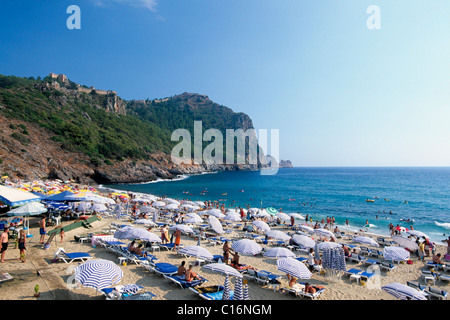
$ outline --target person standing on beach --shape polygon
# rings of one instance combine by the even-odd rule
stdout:
[[[60,234],[60,240],[61,238],[60,243],[63,243],[63,239],[65,235],[64,229],[62,228],[61,227]]]
[[[177,229],[175,232],[174,237],[175,235],[175,240],[174,249],[179,249],[181,240],[181,233],[180,229]]]
[[[25,232],[22,228],[19,233],[18,246],[19,251],[20,255],[20,259],[23,264],[25,261],[25,255],[26,245],[25,247],[26,237]]]
[[[223,246],[223,251],[224,263],[228,265],[229,256],[230,252],[230,245],[228,241],[229,240],[226,240]]]
[[[46,229],[46,221],[45,223],[46,218],[47,217],[43,216],[39,223],[40,231],[40,242],[42,245],[45,241]]]
[[[8,231],[9,233],[9,227],[5,227],[5,228],[1,236],[0,235],[1,249],[1,258],[0,262],[3,263],[5,262],[5,256],[8,245],[9,236]]]

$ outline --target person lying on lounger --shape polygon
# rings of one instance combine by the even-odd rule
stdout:
[[[196,273],[192,270],[193,266],[191,265],[189,265],[189,269],[186,271],[185,276],[185,280],[189,282],[193,281],[194,280],[198,280],[202,279],[197,275],[199,274]]]

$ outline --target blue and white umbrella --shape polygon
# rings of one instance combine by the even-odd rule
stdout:
[[[241,273],[239,271],[232,267],[223,263],[210,263],[212,264],[207,264],[203,266],[203,268],[209,270],[222,273],[231,276],[240,277],[242,278],[243,277]]]
[[[157,213],[158,211],[158,210],[150,206],[144,206],[140,208],[140,212],[143,213]]]
[[[52,209],[57,211],[66,210],[71,208],[72,207],[68,205],[60,202],[48,202],[47,204],[46,202],[47,208]]]
[[[301,262],[300,261],[290,257],[287,258],[277,259],[277,264],[278,270],[295,277],[299,279],[307,279],[311,278],[312,274],[305,264]]]
[[[256,220],[252,223],[255,228],[265,231],[267,231],[271,230],[270,226],[266,223],[264,221],[258,220]]]
[[[235,281],[235,285],[234,289],[233,300],[243,300],[243,291],[242,278],[236,278]]]
[[[430,239],[430,237],[426,234],[420,231],[416,230],[410,230],[406,231],[406,232],[414,236],[419,237],[419,238],[424,237],[428,239]]]
[[[326,229],[315,229],[314,232],[315,233],[320,236],[330,238],[335,238],[335,235],[330,231]]]
[[[424,292],[415,289],[404,284],[398,283],[392,283],[382,287],[383,290],[397,298],[403,300],[427,300],[427,297]]]
[[[307,236],[295,234],[292,238],[293,241],[301,247],[306,248],[314,248],[316,244],[316,242],[311,238]]]
[[[126,226],[114,232],[114,238],[119,239],[126,239],[131,240],[138,239],[151,242],[161,242],[161,238],[156,235],[153,233],[145,229],[132,227],[133,226]]]
[[[377,247],[379,247],[379,244],[373,239],[369,237],[365,236],[358,236],[352,239],[355,242],[361,243],[374,246]]]
[[[275,230],[269,230],[264,233],[269,237],[273,239],[279,240],[286,241],[290,240],[291,237],[284,232],[283,231]]]
[[[113,262],[108,260],[98,259],[89,260],[80,265],[75,268],[75,280],[80,283],[85,287],[93,288],[98,290],[109,287],[119,282],[123,277],[123,273],[120,267]]]
[[[88,202],[82,202],[76,206],[76,210],[81,211],[86,211],[90,210],[90,209],[92,205],[92,203]]]
[[[320,250],[323,250],[333,248],[341,248],[342,246],[341,244],[334,242],[321,242],[317,244],[317,248]]]
[[[204,259],[208,260],[212,260],[214,258],[212,254],[205,248],[198,246],[186,246],[188,247],[181,248],[178,252],[185,255]]]
[[[133,223],[136,224],[146,225],[153,226],[157,226],[157,224],[151,220],[149,219],[136,219],[138,220],[134,220]]]
[[[265,258],[266,257],[275,258],[280,258],[295,257],[296,255],[290,250],[286,248],[280,247],[273,247],[275,248],[271,248],[264,253]]]
[[[383,251],[383,255],[386,260],[399,261],[404,261],[410,258],[410,254],[407,250],[402,247],[394,246],[386,246]]]
[[[209,223],[211,227],[217,234],[221,234],[225,232],[224,231],[222,225],[218,219],[214,216],[210,215],[208,218]]]
[[[419,247],[417,243],[416,242],[404,237],[396,235],[394,235],[393,237],[392,235],[392,240],[401,246],[401,247],[406,248],[412,251],[415,251],[419,249]]]
[[[235,251],[240,253],[244,255],[255,255],[261,252],[262,251],[262,247],[257,243],[253,240],[247,239],[243,239],[233,242],[233,243],[231,248]]]
[[[247,280],[244,280],[243,291],[243,300],[250,300],[249,298],[248,285]]]
[[[345,257],[343,249],[340,247],[336,248],[328,248],[324,250],[323,249],[322,258],[322,265],[324,269],[326,269],[338,271],[346,271]]]
[[[222,300],[230,300],[230,282],[229,277],[230,276],[226,275],[224,284],[224,288],[223,293]]]

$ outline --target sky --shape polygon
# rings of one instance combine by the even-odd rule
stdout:
[[[250,115],[256,129],[268,130],[279,129],[279,158],[291,160],[295,166],[450,166],[450,0],[392,0],[282,0],[57,0],[28,1],[2,0],[0,14],[0,74],[22,76],[44,77],[51,72],[65,74],[74,82],[106,90],[115,90],[124,100],[163,98],[186,92],[208,95],[212,101]],[[73,13],[66,10],[71,4],[80,7],[81,29],[68,29],[67,22]],[[369,28],[367,20],[379,22],[379,28]],[[379,12],[367,11],[372,5],[378,6]]]

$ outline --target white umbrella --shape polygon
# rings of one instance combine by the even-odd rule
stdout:
[[[416,230],[409,230],[406,232],[414,236],[419,237],[419,238],[424,237],[428,239],[430,239],[430,237],[426,234],[420,231]]]
[[[283,231],[275,230],[269,230],[264,233],[269,237],[278,240],[286,241],[290,240],[291,237],[284,232]]]
[[[308,248],[314,248],[316,243],[315,242],[313,239],[307,236],[301,235],[294,235],[291,239],[301,247]]]
[[[261,252],[262,250],[261,246],[253,240],[247,239],[243,239],[233,242],[233,243],[231,248],[235,251],[240,253],[244,255],[255,255]]]
[[[214,216],[209,216],[208,219],[209,223],[211,227],[217,234],[221,234],[225,232],[224,231],[222,225],[218,219]]]
[[[410,258],[410,253],[405,249],[401,247],[393,246],[386,246],[383,251],[383,255],[386,260],[400,261],[404,261]]]
[[[153,233],[145,229],[132,227],[133,226],[126,226],[114,232],[114,238],[119,239],[127,239],[131,240],[138,239],[151,242],[161,242],[161,241],[160,237],[159,237]]]
[[[292,213],[288,215],[292,216],[290,217],[294,217],[294,219],[299,220],[306,220],[304,219],[306,218],[301,215],[297,213]]]
[[[342,246],[341,244],[334,242],[319,242],[317,246],[319,250],[323,250],[331,248],[341,248]]]
[[[171,203],[167,204],[165,207],[164,205],[164,209],[171,210],[177,210],[179,206],[177,204],[173,203]]]
[[[206,214],[211,215],[218,214],[222,214],[222,211],[218,209],[209,209],[211,210],[201,211],[200,214]]]
[[[93,205],[88,209],[91,211],[96,211],[100,212],[107,211],[108,209],[105,205],[98,203],[97,203]]]
[[[169,198],[165,198],[160,201],[162,201],[168,204],[173,204],[177,206],[180,206],[180,202],[174,199]]]
[[[311,227],[307,225],[299,225],[298,228],[302,230],[310,233],[314,233],[314,229]]]
[[[205,206],[204,202],[200,201],[196,201],[194,202],[195,204],[196,205],[200,207],[205,207]]]
[[[275,248],[271,248],[264,253],[264,256],[267,257],[276,258],[280,258],[295,257],[296,255],[290,250],[286,248],[280,247],[273,247]]]
[[[136,224],[148,225],[152,226],[156,226],[158,225],[151,220],[149,219],[136,219],[138,220],[134,220],[133,223]]]
[[[180,224],[175,224],[177,225],[172,225],[169,229],[170,231],[179,230],[184,233],[194,233],[194,232],[192,228],[186,225]]]
[[[166,206],[166,203],[162,201],[155,201],[157,202],[153,202],[152,205],[154,207],[161,208]]]
[[[404,237],[396,235],[394,235],[393,237],[392,235],[392,240],[397,243],[401,246],[408,249],[412,251],[415,251],[419,249],[419,247],[416,242]]]
[[[44,204],[43,204],[39,202],[29,202],[19,207],[13,209],[7,212],[8,217],[9,216],[17,216],[38,215],[47,212],[47,209]]]
[[[426,294],[423,292],[415,289],[407,285],[399,283],[392,283],[382,287],[383,290],[397,298],[398,298],[402,300],[428,300]]]
[[[108,260],[98,259],[89,260],[80,265],[75,268],[75,280],[82,284],[82,285],[86,287],[90,287],[98,290],[109,287],[119,282],[123,277],[123,273],[119,266],[118,266],[113,262]]]
[[[314,232],[315,233],[319,235],[320,236],[326,237],[329,238],[335,238],[335,235],[330,231],[326,229],[315,229]]]
[[[283,220],[290,220],[290,216],[287,214],[283,212],[278,212],[277,211],[276,216],[279,218]]]
[[[219,219],[223,219],[227,216],[222,213],[217,211],[211,211],[210,216],[213,216]]]
[[[182,205],[196,205],[195,202],[186,200],[187,201],[184,201],[183,200]]]
[[[189,213],[188,215],[187,213],[187,217],[184,221],[184,223],[190,223],[194,224],[203,223],[203,219],[198,215],[194,213]]]
[[[254,216],[256,217],[265,218],[269,218],[271,215],[264,209],[262,210],[261,210]]]
[[[269,231],[271,229],[269,225],[263,221],[258,220],[254,220],[256,221],[252,221],[254,222],[252,223],[255,228],[260,229],[264,231]]]
[[[278,270],[286,273],[299,279],[307,279],[311,278],[312,274],[305,264],[293,258],[289,257],[288,258],[284,258],[280,259],[277,260],[277,264]]]
[[[156,213],[159,211],[153,207],[149,206],[143,206],[145,207],[141,207],[140,210],[143,213]]]
[[[212,260],[214,258],[212,254],[205,248],[198,246],[186,246],[188,247],[181,248],[178,252],[186,255],[204,259],[208,260]]]
[[[77,205],[76,209],[79,211],[85,211],[89,210],[92,205],[91,203],[87,202],[82,202],[78,205]]]
[[[379,247],[379,244],[373,239],[369,237],[365,236],[358,236],[352,239],[354,240],[352,241],[365,244],[370,245],[377,247]]]
[[[242,221],[242,220],[239,214],[237,213],[227,213],[224,219],[225,220],[234,222],[238,222]]]
[[[234,268],[223,263],[211,263],[213,264],[208,264],[203,266],[203,268],[209,270],[226,274],[226,275],[235,276],[241,278],[243,277],[241,273],[237,270]]]

